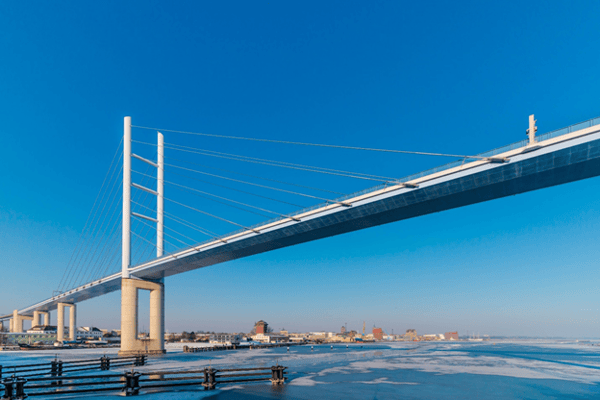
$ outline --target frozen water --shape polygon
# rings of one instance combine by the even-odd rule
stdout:
[[[167,355],[150,359],[149,365],[135,369],[142,371],[172,371],[184,368],[195,369],[210,366],[217,368],[234,367],[269,367],[278,363],[289,368],[288,381],[284,387],[271,387],[270,383],[224,385],[215,391],[205,392],[192,387],[176,392],[146,393],[141,397],[151,399],[196,399],[208,396],[212,399],[325,399],[334,398],[357,399],[394,399],[401,398],[426,399],[451,398],[476,399],[482,398],[513,399],[600,398],[600,346],[572,341],[552,341],[546,340],[506,341],[446,343],[448,342],[408,343],[401,342],[385,344],[339,345],[331,349],[329,345],[291,347],[289,353],[285,347],[280,348],[194,353],[182,353],[182,346],[169,346]],[[0,364],[5,365],[49,361],[57,354],[60,359],[69,360],[100,357],[105,354],[116,357],[117,349],[91,349],[87,350],[59,350],[51,352],[0,352]],[[115,395],[102,397],[115,399]]]

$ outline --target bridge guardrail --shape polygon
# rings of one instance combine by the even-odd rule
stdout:
[[[0,382],[3,377],[3,373],[18,376],[21,378],[27,378],[40,377],[46,375],[53,377],[62,377],[70,373],[93,370],[110,370],[111,367],[142,366],[147,364],[147,355],[138,355],[140,356],[116,357],[112,358],[105,356],[98,359],[91,359],[72,361],[64,361],[56,359],[50,362],[33,364],[5,366],[0,365]]]
[[[65,377],[58,382],[55,377],[41,377],[27,379],[21,376],[13,375],[0,381],[3,386],[4,391],[3,400],[22,400],[28,397],[62,395],[105,392],[122,392],[127,396],[139,395],[141,390],[146,389],[151,391],[159,388],[194,387],[205,390],[214,390],[217,385],[261,382],[262,381],[270,381],[272,385],[280,385],[285,383],[287,367],[276,365],[271,367],[253,368],[215,369],[210,367],[194,370],[170,371],[148,371],[140,372],[133,370],[119,374],[108,374]]]

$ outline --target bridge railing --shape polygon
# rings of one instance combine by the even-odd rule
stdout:
[[[142,366],[146,365],[148,359],[144,354],[139,356],[119,357],[112,358],[104,356],[98,359],[91,359],[72,361],[64,361],[56,359],[50,362],[22,365],[14,365],[8,366],[4,365],[0,365],[0,381],[7,375],[15,375],[24,378],[42,377],[46,375],[50,375],[50,377],[63,377],[76,372],[96,370],[110,370],[111,367]]]
[[[13,375],[0,381],[4,388],[3,400],[22,400],[27,397],[44,396],[59,396],[88,393],[96,395],[100,392],[122,392],[127,396],[139,395],[141,390],[153,391],[178,387],[189,387],[201,390],[214,390],[217,385],[249,383],[269,381],[274,385],[284,384],[287,367],[277,365],[266,368],[215,369],[211,367],[194,370],[168,371],[151,371],[137,372],[133,370],[122,373],[76,376],[71,376],[58,380],[54,377],[25,378],[21,376]]]
[[[567,134],[583,129],[598,125],[600,125],[600,117],[591,119],[563,128],[536,136],[536,140],[539,142]]]

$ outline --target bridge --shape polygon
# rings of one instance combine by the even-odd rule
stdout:
[[[538,136],[535,121],[531,115],[527,139],[507,146],[474,156],[466,156],[452,163],[400,179],[382,182],[380,185],[250,226],[239,225],[242,229],[201,242],[173,252],[164,253],[164,136],[158,132],[156,162],[141,157],[131,152],[131,119],[127,116],[124,121],[123,164],[122,262],[121,271],[92,280],[29,306],[0,317],[0,321],[10,320],[10,332],[23,332],[23,320],[32,320],[34,325],[49,324],[49,312],[57,309],[58,341],[64,340],[65,308],[70,308],[69,337],[75,338],[76,304],[121,289],[121,354],[154,353],[164,352],[164,278],[173,275],[293,245],[415,217],[593,177],[600,175],[600,117]],[[156,257],[135,265],[131,263],[131,216],[156,224]],[[142,341],[138,339],[138,290],[150,290],[150,339]],[[131,161],[133,157],[157,169],[156,190],[131,182]],[[136,188],[156,197],[156,218],[131,211],[131,188]]]

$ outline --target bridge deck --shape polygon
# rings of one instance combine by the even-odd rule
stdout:
[[[530,146],[524,142],[484,155],[507,159],[503,164],[482,160],[447,166],[409,177],[404,183],[386,187],[382,186],[341,199],[352,207],[336,204],[327,204],[298,212],[291,218],[281,218],[253,227],[253,231],[245,230],[232,233],[217,240],[212,240],[132,268],[131,276],[147,279],[157,279],[208,266],[318,239],[440,211],[579,180],[600,175],[600,126],[590,122],[588,127],[554,137],[550,133],[541,141]],[[75,303],[121,289],[121,278],[119,272],[18,311],[24,315],[31,315],[34,310],[45,311],[56,309],[59,302]],[[0,321],[12,316],[8,315],[0,317]]]

